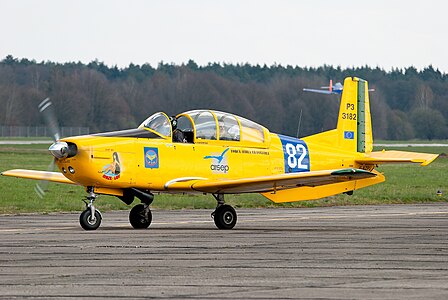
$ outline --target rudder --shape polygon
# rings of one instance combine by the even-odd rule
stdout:
[[[372,151],[373,147],[373,141],[371,121],[370,106],[368,91],[368,84],[365,80],[354,77],[347,77],[344,81],[344,85],[338,118],[337,129],[337,136],[338,147],[344,150],[357,152],[368,153]]]

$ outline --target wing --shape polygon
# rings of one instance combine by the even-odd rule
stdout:
[[[69,184],[77,184],[65,177],[62,173],[56,172],[41,171],[31,170],[17,169],[13,169],[15,170],[9,170],[1,173],[1,175],[14,177],[31,179],[38,180],[45,180],[53,182]]]
[[[422,166],[425,166],[429,164],[437,158],[439,154],[422,153],[414,152],[398,151],[392,150],[388,151],[382,150],[384,151],[379,151],[368,153],[365,157],[356,159],[356,162],[363,164],[374,164],[397,163],[421,163]]]
[[[282,174],[248,178],[215,180],[194,178],[182,178],[178,180],[174,179],[165,184],[165,188],[172,191],[179,190],[191,190],[206,193],[241,193],[277,191],[305,186],[312,187],[361,179],[374,177],[378,175],[368,171],[357,169],[340,169],[336,170],[330,170]]]

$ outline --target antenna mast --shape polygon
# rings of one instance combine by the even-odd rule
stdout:
[[[299,134],[300,130],[301,122],[303,109],[301,109],[299,119],[297,131],[296,137],[299,138]]]

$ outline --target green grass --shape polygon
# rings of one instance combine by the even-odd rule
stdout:
[[[258,194],[226,195],[226,202],[236,207],[310,207],[344,205],[391,204],[389,203],[418,203],[444,201],[448,201],[448,158],[439,158],[427,167],[423,167],[413,164],[389,165],[381,166],[378,170],[386,175],[386,182],[356,191],[353,196],[341,195],[329,197],[319,200],[280,204],[275,204]],[[76,186],[50,183],[48,191],[44,199],[40,199],[33,190],[37,181],[0,176],[0,213],[54,212],[77,211],[83,210],[85,206],[82,200],[86,195],[84,188]],[[48,145],[0,145],[0,171],[16,168],[46,170],[52,158],[47,151]],[[202,208],[213,209],[217,203],[211,195],[172,195],[162,194],[156,196],[152,206],[156,208],[171,209]],[[100,210],[115,210],[128,209],[130,208],[115,197],[101,195],[95,203]],[[436,153],[448,153],[447,147],[434,147],[416,147],[396,148],[397,150]],[[437,190],[441,190],[446,193],[441,197],[436,195]]]

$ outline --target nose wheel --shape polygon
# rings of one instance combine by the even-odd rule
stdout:
[[[102,218],[101,214],[96,208],[95,210],[94,204],[93,204],[97,196],[94,192],[92,187],[88,187],[87,191],[89,192],[89,196],[86,197],[87,201],[83,200],[86,204],[86,208],[81,214],[79,219],[81,227],[85,230],[95,230],[100,226]]]
[[[93,215],[90,208],[88,208],[80,214],[80,223],[81,227],[85,230],[95,230],[100,226],[102,218],[101,215],[99,211],[95,209]]]

